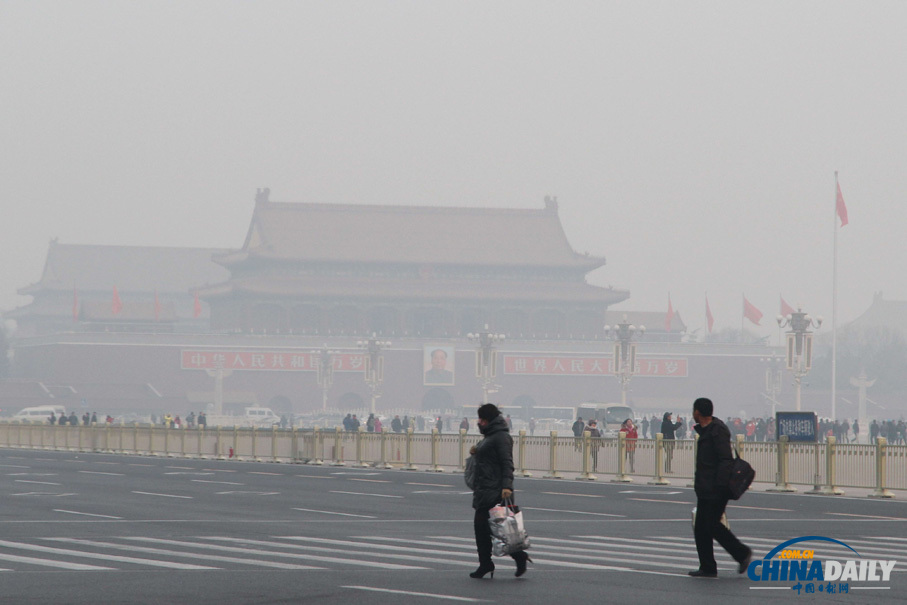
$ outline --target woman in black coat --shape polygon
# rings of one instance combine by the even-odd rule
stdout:
[[[492,536],[489,524],[489,510],[504,499],[512,498],[514,469],[513,458],[513,443],[506,420],[502,417],[498,408],[493,404],[487,403],[478,408],[478,427],[484,438],[469,451],[475,458],[475,480],[473,498],[475,539],[479,558],[479,566],[469,577],[480,579],[490,572],[492,579],[495,566],[492,560]],[[524,550],[511,555],[517,566],[516,577],[525,574],[527,561],[531,560]]]
[[[671,467],[672,463],[675,436],[675,430],[682,426],[682,422],[673,422],[671,412],[665,412],[663,418],[661,429],[663,437],[663,445],[665,456],[665,473],[672,473]]]

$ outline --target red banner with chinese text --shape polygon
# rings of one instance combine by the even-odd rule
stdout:
[[[253,351],[194,350],[181,350],[181,370],[212,370],[216,369],[239,370],[302,371],[317,371],[320,352]],[[332,357],[334,371],[360,372],[364,371],[364,353],[334,353]]]
[[[609,357],[549,356],[527,355],[505,355],[503,356],[504,366],[504,374],[521,375],[572,375],[581,376],[614,375],[613,358]],[[684,378],[688,376],[687,358],[669,358],[637,357],[638,370],[636,376]]]

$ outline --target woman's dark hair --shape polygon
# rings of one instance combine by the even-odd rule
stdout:
[[[478,417],[483,420],[490,421],[502,414],[495,404],[487,403],[482,405],[478,409]]]

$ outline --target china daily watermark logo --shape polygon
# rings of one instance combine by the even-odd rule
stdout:
[[[890,581],[890,576],[896,564],[896,560],[865,559],[855,550],[844,542],[823,536],[804,536],[783,542],[766,554],[762,560],[753,560],[746,571],[750,580],[761,584],[750,589],[789,589],[801,594],[846,594],[853,590],[878,589],[887,589],[891,587],[879,585]],[[818,558],[814,548],[790,548],[795,545],[807,542],[823,542],[842,546],[847,550],[841,555],[834,558]],[[770,586],[766,584],[795,582],[790,586]]]

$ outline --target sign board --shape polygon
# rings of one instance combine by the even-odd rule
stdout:
[[[776,434],[780,440],[781,435],[787,435],[790,442],[817,442],[817,416],[815,412],[778,412],[776,416]]]

